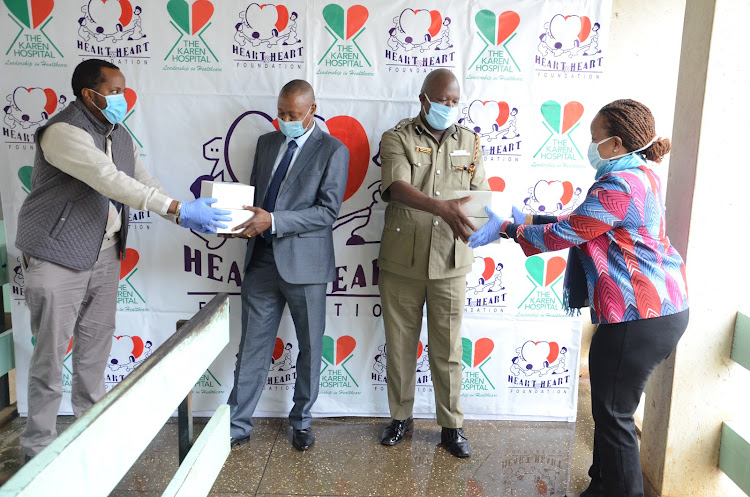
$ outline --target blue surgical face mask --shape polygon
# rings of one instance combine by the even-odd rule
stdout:
[[[657,137],[652,138],[646,145],[634,151],[612,157],[604,160],[600,155],[598,149],[599,145],[613,138],[614,137],[609,137],[597,143],[591,142],[588,150],[588,158],[590,163],[594,169],[598,170],[608,163],[612,161],[644,150],[653,144],[657,139]]]
[[[594,169],[598,170],[612,159],[603,159],[600,155],[598,150],[598,146],[603,143],[613,138],[612,136],[598,142],[590,142],[588,150],[588,159],[591,165]]]
[[[310,108],[303,118],[299,121],[284,121],[280,118],[278,118],[278,122],[280,131],[287,137],[292,139],[297,138],[303,135],[307,130],[304,126],[303,123],[306,118],[310,112],[312,106]]]
[[[114,95],[105,96],[92,89],[90,90],[106,99],[107,104],[106,107],[102,109],[97,106],[108,121],[113,125],[119,123],[127,115],[127,102],[123,93]]]
[[[450,126],[455,123],[458,117],[458,107],[451,107],[441,104],[431,102],[428,96],[425,93],[425,97],[430,104],[430,109],[429,113],[425,113],[425,117],[429,125],[434,129],[440,131],[447,129]]]

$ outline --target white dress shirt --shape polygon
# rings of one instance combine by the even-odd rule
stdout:
[[[286,138],[279,151],[272,170],[270,178],[272,179],[288,147],[289,141],[296,141],[297,147],[293,154],[292,158],[283,181],[279,189],[280,192],[296,160],[299,155],[302,148],[311,135],[312,132],[315,127],[314,117],[313,120],[313,125],[302,135],[293,139]],[[272,222],[271,231],[272,234],[276,234],[275,220],[272,212],[271,215]]]

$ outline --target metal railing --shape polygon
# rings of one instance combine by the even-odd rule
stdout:
[[[151,356],[67,429],[51,444],[18,471],[0,490],[0,497],[21,496],[91,497],[106,496],[113,490],[181,403],[189,405],[189,394],[200,377],[229,342],[229,300],[227,294],[219,294],[154,352]],[[222,405],[217,410],[189,452],[181,455],[181,465],[163,495],[174,496],[204,496],[208,494],[230,451],[229,410],[228,405]],[[186,443],[193,442],[191,430]],[[120,429],[126,421],[128,429]]]

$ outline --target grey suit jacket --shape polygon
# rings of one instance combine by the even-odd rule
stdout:
[[[300,151],[279,191],[274,212],[276,232],[273,238],[273,251],[277,268],[284,281],[295,284],[327,283],[335,279],[335,265],[332,226],[337,218],[344,197],[348,176],[349,152],[343,143],[322,130],[316,125],[308,139]],[[255,188],[254,206],[261,207],[271,179],[271,172],[280,148],[285,146],[287,139],[279,130],[259,137],[250,182]],[[244,265],[246,271],[256,243],[264,243],[259,235],[249,242]]]

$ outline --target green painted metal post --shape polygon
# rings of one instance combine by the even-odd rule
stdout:
[[[746,427],[742,430],[739,426],[724,422],[722,428],[719,459],[719,467],[746,494],[750,496],[750,463],[750,431]]]
[[[735,330],[731,356],[732,359],[741,365],[746,369],[750,370],[750,317],[738,311],[735,326]]]

